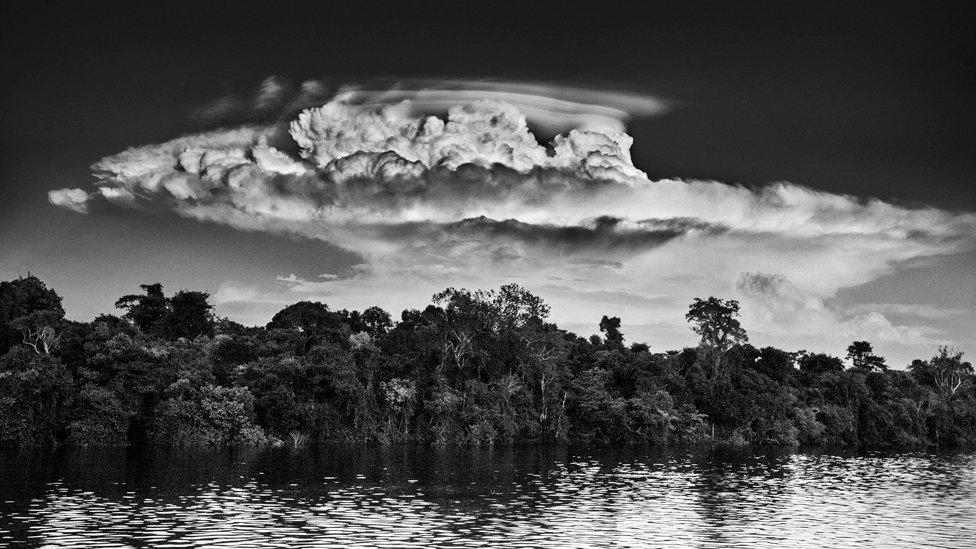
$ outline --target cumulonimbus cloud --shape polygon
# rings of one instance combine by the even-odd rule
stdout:
[[[63,189],[50,192],[51,203],[84,213],[94,201],[129,207],[164,208],[184,216],[250,230],[290,233],[321,240],[361,255],[364,264],[345,276],[319,280],[287,279],[287,292],[312,292],[341,298],[415,307],[445,285],[492,286],[507,278],[551,291],[555,314],[605,314],[594,301],[571,297],[601,291],[656,300],[656,310],[627,310],[632,322],[649,324],[676,317],[693,295],[736,295],[744,298],[746,320],[770,330],[846,339],[866,330],[879,337],[907,337],[880,314],[843,319],[827,302],[839,289],[870,282],[904,261],[970,250],[976,242],[976,216],[925,207],[908,208],[877,200],[826,193],[783,182],[755,188],[706,181],[650,180],[630,159],[631,138],[620,125],[591,123],[601,116],[638,108],[636,98],[624,98],[604,111],[579,111],[591,118],[545,144],[538,141],[519,103],[475,99],[471,88],[429,95],[419,93],[344,91],[328,102],[304,110],[285,125],[272,122],[185,136],[166,143],[137,147],[100,160],[92,168],[97,181],[91,189]],[[921,342],[937,341],[929,332],[916,330],[908,335]],[[512,99],[517,92],[499,90],[489,97]],[[471,99],[449,106],[449,96]],[[282,102],[267,90],[266,102]],[[442,108],[439,115],[417,114]]]

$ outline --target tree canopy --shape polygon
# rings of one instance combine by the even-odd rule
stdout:
[[[701,340],[697,347],[665,351],[637,341],[625,348],[620,317],[607,315],[592,327],[604,336],[582,337],[548,322],[549,306],[525,288],[511,284],[492,290],[444,289],[425,308],[402,311],[397,322],[382,307],[337,311],[320,302],[302,301],[283,308],[264,327],[247,327],[215,316],[206,292],[183,290],[168,298],[159,283],[141,285],[142,293],[119,298],[123,316],[101,315],[89,322],[66,321],[59,296],[34,277],[0,283],[0,330],[10,336],[0,360],[0,446],[246,445],[348,442],[463,444],[497,444],[523,441],[655,445],[724,444],[799,444],[870,447],[976,446],[976,386],[973,369],[960,352],[943,348],[931,359],[914,361],[906,371],[889,368],[867,341],[854,341],[848,349],[849,369],[841,358],[825,353],[752,347],[738,319],[739,303],[719,298],[695,299],[686,317]]]
[[[873,354],[873,349],[871,344],[866,341],[855,341],[847,348],[847,359],[851,360],[853,367],[867,371],[883,371],[888,369],[884,358]]]
[[[710,347],[724,351],[733,345],[747,343],[748,339],[746,332],[737,318],[740,306],[736,300],[725,300],[713,297],[707,299],[695,298],[686,315],[686,320],[693,325],[693,330],[701,336],[701,345]]]
[[[43,319],[48,324],[65,316],[61,297],[36,277],[29,276],[13,280],[0,282],[0,354],[5,353],[13,346],[23,341],[23,329],[30,325],[36,325],[39,318],[35,316],[32,321],[26,318],[33,314],[43,312],[47,313]]]

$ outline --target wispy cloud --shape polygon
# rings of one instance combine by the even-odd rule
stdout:
[[[925,304],[911,303],[862,303],[848,307],[845,311],[851,314],[862,314],[874,312],[886,314],[909,316],[924,319],[948,319],[961,317],[971,312],[964,309],[939,307]]]
[[[308,80],[297,86],[286,78],[279,76],[270,76],[261,82],[255,91],[248,95],[226,94],[195,109],[191,114],[191,118],[208,125],[222,125],[269,122],[292,116],[304,109],[324,103],[329,98],[329,88],[318,80]]]
[[[536,129],[553,134],[567,132],[573,129],[608,129],[623,130],[626,123],[635,118],[661,115],[671,109],[675,102],[656,96],[631,92],[602,90],[569,86],[557,86],[541,83],[454,79],[450,80],[410,80],[381,84],[379,88],[368,86],[351,86],[340,90],[335,99],[343,102],[372,108],[400,104],[407,100],[411,115],[426,115],[446,112],[452,108],[487,100],[502,102],[514,106]]]

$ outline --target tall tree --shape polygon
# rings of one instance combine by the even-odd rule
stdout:
[[[0,356],[6,353],[12,346],[22,342],[23,338],[21,331],[22,326],[11,326],[12,322],[38,312],[50,312],[52,316],[60,318],[64,316],[61,297],[53,290],[46,287],[44,283],[36,277],[30,276],[14,280],[0,282]]]
[[[603,316],[600,322],[599,327],[600,331],[604,333],[605,342],[607,346],[618,348],[622,348],[624,339],[624,337],[620,330],[621,322],[620,318],[614,317]]]
[[[867,371],[887,371],[887,366],[884,358],[873,354],[873,349],[871,344],[866,341],[854,341],[847,349],[847,359],[851,360],[853,367],[860,370]]]
[[[460,378],[470,357],[475,353],[477,336],[492,329],[493,316],[488,294],[483,291],[472,292],[465,289],[456,289],[452,287],[434,295],[431,300],[441,307],[443,315],[443,348],[442,361],[437,370],[443,371],[449,360],[456,368],[455,372]],[[480,376],[480,363],[477,363],[477,371]]]
[[[301,301],[287,307],[275,314],[267,325],[267,329],[278,329],[290,331],[295,333],[296,350],[301,354],[308,352],[312,347],[327,340],[337,341],[347,341],[349,329],[347,322],[348,315],[332,312],[326,304],[319,302]]]
[[[490,298],[495,309],[502,321],[516,327],[520,327],[532,323],[545,321],[550,312],[550,307],[539,297],[533,294],[520,285],[512,283],[501,286],[497,292],[487,292],[486,297]]]
[[[376,306],[372,306],[364,310],[361,316],[362,321],[371,335],[375,338],[386,333],[393,325],[390,314],[381,308]]]
[[[738,320],[740,304],[735,300],[723,300],[719,298],[710,297],[706,300],[695,298],[686,315],[686,320],[693,325],[691,329],[701,337],[701,345],[723,351],[728,350],[733,344],[740,344],[748,342],[748,336]]]
[[[146,334],[159,336],[164,332],[167,313],[167,301],[163,292],[163,286],[159,283],[139,285],[146,294],[134,294],[124,296],[118,299],[115,305],[117,308],[127,310],[123,316],[131,321]]]
[[[337,328],[339,323],[335,313],[330,311],[328,305],[320,302],[301,301],[286,307],[274,315],[266,327],[270,329],[278,329],[295,330],[307,334],[316,334],[323,331]]]
[[[166,336],[171,339],[186,338],[192,340],[201,335],[212,336],[214,329],[214,320],[212,312],[213,306],[208,302],[209,294],[204,292],[190,291],[179,291],[169,301],[169,307],[166,318]]]
[[[939,348],[939,354],[928,361],[916,360],[909,366],[909,370],[914,378],[920,383],[931,386],[941,395],[945,398],[953,397],[965,383],[973,381],[974,371],[972,364],[962,360],[963,353],[949,350],[945,345]]]

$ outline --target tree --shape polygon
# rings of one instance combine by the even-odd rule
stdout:
[[[953,397],[965,382],[972,379],[974,374],[973,366],[968,362],[962,361],[963,352],[951,352],[945,345],[939,348],[939,354],[928,361],[915,360],[909,367],[911,374],[919,383],[933,387],[941,395],[945,398]]]
[[[844,368],[843,362],[839,358],[825,354],[819,353],[808,354],[804,353],[800,357],[798,361],[800,371],[817,375],[829,372],[841,372]]]
[[[330,311],[328,305],[318,302],[301,301],[286,307],[274,315],[267,325],[267,329],[279,329],[294,330],[308,334],[313,334],[338,327],[338,322],[335,314]]]
[[[394,378],[389,381],[381,383],[381,387],[384,397],[386,403],[392,413],[393,418],[397,418],[398,426],[405,436],[408,432],[409,420],[413,411],[413,407],[417,392],[416,383],[411,380]]]
[[[41,311],[49,311],[59,318],[65,316],[61,298],[53,289],[48,289],[44,283],[36,277],[29,275],[25,278],[20,278],[16,280],[0,282],[0,356],[7,352],[12,346],[22,342],[23,338],[22,329],[10,325],[14,320],[29,316],[33,313]]]
[[[443,342],[438,373],[452,361],[456,367],[455,373],[460,376],[466,366],[473,366],[478,378],[506,372],[510,373],[519,364],[521,355],[532,342],[536,331],[544,327],[549,308],[542,299],[517,284],[507,284],[496,290],[485,291],[448,288],[434,295],[432,299],[439,313],[438,330]],[[495,359],[486,360],[490,355]]]
[[[174,340],[181,338],[193,339],[201,335],[213,335],[215,322],[212,313],[212,307],[208,302],[209,294],[204,292],[190,291],[180,291],[171,298],[166,298],[161,283],[139,285],[146,294],[126,295],[117,300],[115,307],[126,310],[123,317],[129,320],[145,334]]]
[[[139,285],[146,294],[135,294],[123,296],[116,301],[115,308],[127,310],[123,317],[133,322],[140,330],[149,335],[160,335],[163,329],[167,314],[167,301],[163,292],[163,286],[159,283]]]
[[[171,339],[186,338],[192,340],[201,335],[212,336],[214,329],[214,321],[212,312],[213,306],[208,303],[209,294],[204,292],[190,291],[180,291],[168,301],[169,309],[166,314],[166,326],[165,335]]]
[[[36,446],[56,443],[65,421],[65,412],[73,396],[73,379],[59,359],[52,355],[33,352],[25,346],[17,346],[0,358],[0,445]]]
[[[620,330],[621,322],[620,318],[614,317],[603,316],[600,322],[599,327],[600,331],[605,334],[605,341],[607,346],[618,348],[622,348],[624,339],[623,335]]]
[[[703,344],[680,351],[653,352],[640,342],[624,348],[619,317],[603,316],[599,334],[588,340],[545,321],[549,307],[525,289],[513,284],[486,291],[448,288],[423,310],[405,310],[396,323],[381,309],[331,311],[324,303],[300,302],[281,310],[264,329],[214,320],[206,292],[182,291],[167,299],[159,284],[143,286],[144,294],[120,299],[128,319],[102,315],[89,322],[65,321],[58,296],[35,279],[0,283],[0,326],[14,334],[16,344],[0,357],[0,446],[49,444],[118,445],[148,441],[164,444],[265,444],[281,437],[390,442],[410,440],[451,443],[555,439],[570,442],[679,444],[711,441],[735,444],[836,444],[869,446],[976,445],[976,378],[961,353],[940,347],[937,357],[913,362],[908,371],[886,370],[867,342],[852,342],[847,355],[854,367],[833,356],[750,346],[737,319],[738,303],[718,299],[694,300],[687,317]]]
[[[732,345],[744,343],[748,341],[747,335],[737,318],[740,305],[736,300],[724,300],[710,296],[707,300],[696,298],[689,308],[686,319],[689,323],[693,323],[692,330],[701,336],[701,345],[718,349],[722,351],[728,350]]]
[[[8,323],[17,318],[25,316],[35,311],[53,311],[63,316],[62,298],[53,289],[48,289],[42,281],[31,275],[25,278],[18,278],[17,280],[0,282],[0,323]]]
[[[432,297],[434,303],[442,306],[444,339],[442,361],[438,369],[442,370],[448,357],[452,360],[459,374],[463,372],[466,359],[473,354],[475,347],[475,338],[479,332],[487,331],[491,326],[491,308],[488,303],[486,292],[481,291],[473,292],[463,289],[448,288]]]
[[[343,315],[330,311],[326,304],[319,302],[300,301],[283,309],[274,315],[266,327],[270,330],[279,329],[293,332],[299,354],[303,354],[324,340],[347,341],[349,329]]]
[[[23,343],[31,348],[38,354],[50,354],[58,347],[61,337],[58,328],[63,321],[63,313],[50,310],[39,310],[14,320],[9,324],[22,333]]]
[[[872,371],[886,371],[887,369],[884,358],[873,354],[873,350],[871,344],[866,341],[854,341],[847,349],[847,359],[851,360],[854,368],[860,370],[871,372]]]
[[[501,286],[497,292],[488,292],[485,297],[490,298],[495,309],[500,318],[515,326],[520,327],[533,322],[542,322],[547,318],[550,312],[549,306],[540,298],[517,284],[513,283]]]
[[[361,316],[362,322],[373,337],[376,337],[385,334],[393,325],[390,314],[379,307],[373,306],[364,310]]]
[[[788,378],[794,371],[793,365],[795,358],[794,354],[772,347],[766,347],[759,350],[758,355],[751,365],[753,369],[778,382],[782,382]]]

